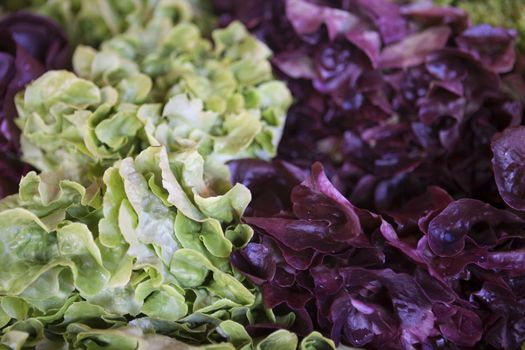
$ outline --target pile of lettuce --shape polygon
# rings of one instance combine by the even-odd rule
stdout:
[[[277,75],[286,80],[296,101],[290,110],[276,161],[249,160],[231,161],[232,180],[246,185],[254,196],[243,221],[255,229],[254,239],[243,249],[233,253],[232,264],[263,291],[263,303],[278,314],[293,311],[298,319],[290,329],[301,335],[317,329],[340,345],[378,349],[520,349],[525,341],[525,128],[523,122],[525,87],[515,48],[518,31],[484,24],[471,25],[467,12],[457,7],[439,7],[427,2],[372,0],[330,1],[280,0],[270,2],[217,0],[213,2],[223,24],[239,19],[274,51],[273,66]]]
[[[525,343],[525,131],[523,116],[525,100],[524,59],[515,54],[524,26],[521,1],[460,1],[430,0],[95,0],[6,0],[0,10],[0,68],[0,199],[0,258],[0,350],[36,349],[327,350],[344,349],[521,349]],[[219,18],[219,28],[213,29],[212,6]]]
[[[206,184],[202,157],[195,151],[168,153],[165,147],[150,147],[134,158],[128,157],[116,163],[104,173],[103,182],[86,188],[77,183],[31,172],[21,181],[19,194],[7,197],[0,204],[0,270],[2,278],[0,285],[0,312],[1,344],[16,349],[28,346],[58,349],[68,344],[77,348],[95,349],[102,344],[118,347],[119,338],[125,338],[128,332],[136,337],[128,340],[130,350],[143,341],[142,334],[151,342],[177,343],[172,339],[154,336],[154,334],[176,338],[188,344],[228,343],[212,349],[271,349],[281,343],[283,349],[297,349],[298,337],[286,331],[275,331],[267,338],[254,344],[242,325],[253,323],[292,323],[293,315],[278,317],[262,307],[256,289],[249,289],[232,269],[228,259],[232,250],[246,246],[252,235],[252,229],[239,220],[250,200],[250,191],[238,183],[223,194]],[[303,341],[301,349],[334,348],[331,342],[314,333]]]
[[[21,152],[25,161],[40,171],[59,171],[67,178],[87,184],[102,176],[104,170],[123,157],[137,154],[150,145],[166,145],[170,150],[197,149],[206,157],[206,166],[222,172],[227,171],[223,164],[226,160],[242,157],[256,157],[269,158],[275,155],[282,130],[286,110],[291,103],[291,95],[284,84],[274,80],[268,60],[271,53],[268,48],[253,37],[238,23],[211,33],[202,33],[196,23],[203,23],[199,15],[207,12],[199,4],[185,1],[159,0],[129,4],[132,14],[122,15],[128,20],[137,15],[141,22],[100,37],[98,50],[89,46],[78,46],[71,62],[67,40],[56,24],[28,12],[14,13],[2,21],[6,39],[2,76],[2,105],[0,145],[3,152],[0,167],[7,176],[1,180],[0,197],[15,192],[21,173],[28,170],[18,160]],[[13,100],[16,93],[47,70],[70,69],[73,64],[75,73],[52,72],[38,80],[26,91],[18,95],[16,109]],[[50,1],[40,5],[44,7],[63,6],[62,10],[73,8],[74,4]],[[25,49],[35,55],[35,59],[18,52],[11,40],[19,40],[18,51]],[[19,73],[26,63],[32,68]],[[91,41],[75,39],[75,42],[86,43]],[[19,143],[19,127],[23,132]],[[92,2],[81,2],[83,7]]]
[[[190,9],[176,2],[167,16],[166,7],[158,7],[145,28],[126,32],[102,43],[100,50],[80,45],[74,53],[73,62],[75,74],[63,71],[50,72],[31,84],[16,100],[19,117],[16,123],[22,131],[23,159],[37,169],[47,172],[61,172],[68,178],[86,184],[101,176],[103,172],[117,160],[136,154],[149,146],[165,145],[169,151],[196,150],[205,157],[205,166],[215,172],[227,173],[224,161],[245,157],[270,158],[276,154],[277,145],[281,137],[286,111],[293,100],[284,83],[274,80],[268,59],[270,50],[248,33],[240,23],[233,23],[225,29],[217,29],[211,33],[213,41],[204,38],[196,25],[189,21],[192,17]],[[178,24],[173,23],[172,17],[181,20]]]
[[[279,148],[279,157],[306,169],[316,160],[322,162],[330,179],[355,205],[384,212],[422,194],[428,186],[439,185],[455,197],[472,197],[497,205],[502,205],[491,170],[491,140],[494,134],[522,122],[525,85],[519,73],[514,71],[516,58],[514,46],[517,34],[514,29],[505,29],[484,24],[470,25],[468,14],[459,8],[434,6],[429,2],[401,5],[386,0],[326,1],[280,0],[268,2],[215,0],[215,6],[224,23],[239,18],[274,51],[273,65],[277,74],[286,80],[297,101],[289,112],[283,138]]]
[[[171,12],[174,6],[190,9],[195,14],[196,22],[202,29],[209,31],[213,25],[213,19],[210,14],[210,4],[205,0],[97,0],[93,1],[71,0],[4,0],[0,7],[0,11],[14,11],[22,9],[27,9],[53,19],[59,23],[74,44],[84,44],[96,47],[104,41],[124,32],[131,28],[141,28],[146,25],[156,11],[160,11],[174,18],[179,14]]]
[[[14,102],[15,95],[29,83],[50,69],[65,69],[69,67],[71,53],[66,36],[56,23],[46,18],[25,12],[8,15],[0,19],[0,175],[0,198],[17,191],[20,178],[30,168],[20,161],[20,132],[15,125],[17,114]]]
[[[247,185],[255,196],[244,220],[255,229],[255,238],[243,249],[234,253],[232,259],[234,266],[262,289],[264,304],[286,314],[292,310],[297,316],[294,331],[303,336],[315,328],[338,343],[372,349],[520,349],[525,340],[525,218],[511,210],[499,209],[475,199],[454,199],[441,188],[432,185],[422,196],[413,199],[385,218],[355,206],[342,195],[327,178],[320,163],[314,164],[310,174],[282,161],[241,160],[231,163],[233,179]],[[501,175],[508,189],[516,189],[511,180],[524,174],[525,126],[497,136],[495,165],[506,169]],[[521,149],[509,153],[509,145],[521,138]]]

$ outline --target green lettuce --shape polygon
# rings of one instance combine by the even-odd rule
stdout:
[[[309,349],[334,349],[332,342],[315,333],[306,338],[300,343],[295,335],[282,329],[262,339],[251,339],[243,326],[255,323],[276,323],[286,327],[294,322],[294,314],[278,317],[263,307],[258,291],[233,270],[229,262],[231,251],[246,246],[254,232],[239,220],[250,200],[250,191],[238,184],[223,191],[206,175],[203,157],[195,150],[176,153],[167,151],[165,147],[149,147],[135,157],[125,157],[106,170],[101,181],[88,188],[59,176],[28,174],[20,183],[20,193],[0,200],[0,349],[17,349],[36,346],[40,349],[57,349],[71,347],[82,349],[172,348],[193,349],[189,344],[209,344],[202,349]]]
[[[0,5],[0,10],[13,11],[23,9],[29,9],[54,19],[61,25],[74,44],[83,44],[96,47],[105,40],[131,29],[144,27],[151,21],[159,17],[170,18],[181,21],[193,18],[207,33],[211,28],[214,22],[212,17],[209,3],[205,0],[72,0],[6,0],[4,4]]]
[[[224,342],[206,345],[191,345],[180,341],[168,336],[154,333],[147,333],[139,327],[127,326],[115,328],[103,329],[92,328],[84,324],[74,323],[67,326],[67,340],[59,339],[54,340],[45,339],[37,343],[31,342],[29,332],[34,329],[20,330],[12,330],[5,334],[0,341],[0,350],[17,350],[29,346],[36,345],[39,350],[54,350],[75,348],[76,349],[103,350],[226,350],[271,350],[275,349],[284,350],[330,350],[335,349],[333,342],[323,337],[318,333],[314,332],[299,343],[296,335],[285,330],[278,330],[266,337],[255,341],[248,336],[241,325],[231,321],[225,321],[217,328],[219,333],[230,332],[235,334],[224,333],[232,342]],[[317,346],[312,348],[312,340]],[[74,312],[80,312],[80,308]]]
[[[213,43],[202,37],[198,28],[188,21],[176,25],[165,19],[151,22],[147,29],[133,30],[104,42],[100,51],[84,46],[79,47],[74,56],[75,74],[63,71],[50,71],[30,85],[15,98],[19,114],[18,125],[22,130],[23,159],[41,171],[62,172],[67,178],[86,184],[102,176],[103,172],[116,161],[137,154],[147,147],[164,145],[171,152],[183,152],[195,150],[204,157],[204,167],[216,174],[217,181],[224,181],[228,176],[224,163],[229,160],[246,157],[269,158],[274,157],[281,135],[286,111],[291,103],[291,95],[284,84],[273,79],[269,62],[269,50],[246,31],[240,23],[234,23],[224,29],[215,30],[212,34]]]

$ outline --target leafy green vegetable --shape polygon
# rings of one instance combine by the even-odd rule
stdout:
[[[291,95],[283,83],[273,80],[269,60],[270,52],[268,48],[249,34],[240,23],[234,22],[228,28],[215,30],[212,34],[213,43],[202,37],[197,26],[186,21],[175,26],[165,22],[153,23],[143,31],[129,32],[106,41],[98,52],[86,47],[81,47],[75,52],[74,63],[77,73],[82,77],[94,81],[100,86],[111,86],[116,88],[122,101],[142,104],[144,96],[148,96],[147,104],[142,106],[138,113],[145,125],[147,137],[152,145],[159,143],[176,150],[189,147],[197,147],[202,154],[213,154],[225,159],[236,155],[267,157],[275,155],[275,149],[280,136],[286,110],[291,102]],[[149,78],[153,81],[152,88],[146,93],[139,90],[151,86],[140,82]],[[153,105],[148,102],[165,103],[165,106]]]
[[[246,350],[297,349],[297,335],[285,330],[276,331],[263,340],[255,342],[248,336],[240,324],[230,321],[226,321],[221,323],[217,330],[225,335],[230,342],[223,342],[215,344],[197,346],[188,344],[167,336],[148,332],[138,327],[129,326],[107,329],[100,329],[92,328],[86,325],[77,323],[71,324],[67,327],[68,341],[45,339],[37,343],[39,349],[49,350],[68,349],[68,344],[74,346],[75,349],[146,350],[233,350],[237,349]],[[12,330],[5,334],[0,342],[0,349],[20,349],[24,346],[31,344],[30,335],[27,331]],[[314,332],[300,343],[299,349],[304,350],[308,349],[327,350],[335,349],[334,343]],[[310,338],[315,338],[319,340],[318,347],[309,347]],[[239,333],[234,335],[229,333]]]
[[[30,6],[59,20],[77,42],[94,46],[79,46],[74,56],[75,72],[49,71],[15,97],[24,159],[44,173],[30,173],[21,181],[19,194],[0,200],[0,349],[36,348],[41,349],[274,349],[334,349],[334,343],[315,333],[300,342],[296,335],[281,329],[264,338],[252,339],[245,330],[247,324],[276,324],[288,328],[295,320],[293,313],[277,316],[262,305],[260,292],[229,265],[231,252],[247,245],[254,231],[239,220],[252,197],[244,186],[230,184],[226,160],[247,157],[269,158],[275,155],[291,96],[285,85],[272,78],[269,49],[249,34],[239,22],[204,36],[207,14],[196,1],[179,0],[127,1],[99,0],[90,2],[43,0],[29,0]]]
[[[203,167],[216,175],[215,179],[227,187],[228,169],[223,165],[227,160],[247,157],[268,158],[274,156],[281,134],[286,111],[291,102],[291,95],[283,83],[273,80],[268,59],[270,52],[238,23],[213,32],[214,43],[203,38],[195,25],[185,21],[177,25],[162,17],[151,21],[145,29],[134,29],[104,42],[100,51],[84,46],[79,47],[74,56],[74,65],[78,76],[64,71],[52,71],[38,79],[16,98],[19,117],[17,124],[23,130],[22,145],[24,160],[43,171],[61,171],[67,178],[86,184],[97,178],[116,161],[138,153],[149,146],[164,145],[171,151],[192,153],[196,149],[204,158]]]
[[[73,43],[78,44],[85,44],[97,47],[101,42],[126,31],[146,26],[154,18],[162,17],[182,21],[194,17],[201,28],[207,31],[212,27],[213,23],[208,2],[203,0],[95,0],[91,1],[71,0],[6,0],[4,6],[6,10],[12,11],[27,8],[54,19],[63,27]]]
[[[263,307],[258,293],[232,270],[229,260],[232,249],[246,246],[253,232],[239,220],[250,200],[250,192],[242,185],[233,186],[226,191],[220,191],[207,178],[202,157],[196,150],[170,154],[164,147],[149,147],[134,158],[126,157],[104,172],[103,182],[87,189],[76,183],[56,176],[29,174],[22,180],[19,194],[0,200],[0,349],[17,349],[36,346],[40,349],[60,349],[69,346],[81,349],[162,349],[167,348],[194,349],[297,349],[334,349],[333,343],[317,334],[312,334],[300,343],[295,335],[284,330],[277,331],[263,339],[252,339],[246,332],[243,325],[261,322],[288,325],[294,320],[293,315],[278,318]],[[192,347],[171,338],[194,344],[213,344],[202,347]]]

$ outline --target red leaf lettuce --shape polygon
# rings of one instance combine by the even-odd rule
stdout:
[[[262,287],[264,303],[278,312],[295,312],[297,319],[292,329],[304,336],[313,329],[318,329],[338,343],[371,349],[518,349],[525,340],[525,220],[508,210],[498,209],[475,199],[453,200],[444,190],[431,186],[426,193],[391,211],[384,217],[356,207],[341,194],[328,179],[319,163],[315,163],[309,176],[289,164],[279,161],[268,163],[242,159],[231,164],[233,179],[250,187],[255,198],[244,220],[256,230],[255,239],[231,258],[233,263],[249,280]],[[279,194],[289,194],[289,201]],[[263,324],[255,330],[261,331]]]
[[[519,73],[513,71],[516,58],[514,50],[516,31],[484,25],[471,26],[466,13],[459,8],[433,6],[429,4],[400,5],[388,0],[305,0],[245,1],[215,0],[214,4],[223,23],[239,18],[274,51],[274,68],[281,78],[286,79],[297,102],[290,110],[283,138],[279,150],[279,158],[306,169],[315,161],[321,161],[334,184],[357,205],[384,213],[425,192],[428,186],[438,185],[455,197],[471,197],[496,205],[503,205],[492,171],[491,159],[491,140],[496,133],[522,123],[525,86]]]
[[[47,18],[25,12],[19,12],[7,16],[0,20],[0,172],[3,176],[0,180],[0,198],[8,194],[16,192],[18,188],[18,182],[22,174],[27,171],[27,166],[21,163],[19,159],[19,131],[13,123],[17,116],[14,100],[16,93],[23,89],[27,84],[40,76],[48,70],[70,68],[70,51],[67,38],[57,24]]]

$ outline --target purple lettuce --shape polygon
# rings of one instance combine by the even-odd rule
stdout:
[[[19,12],[7,16],[0,20],[0,172],[2,176],[0,183],[0,198],[6,195],[18,191],[18,181],[27,168],[19,159],[19,131],[13,123],[17,116],[14,100],[16,93],[23,89],[27,84],[40,76],[47,70],[69,68],[71,54],[67,38],[56,23],[44,17],[24,12]]]
[[[233,265],[250,280],[261,287],[265,304],[284,314],[293,311],[297,317],[292,329],[303,335],[314,329],[321,331],[338,343],[370,349],[518,349],[525,340],[525,220],[508,210],[499,209],[475,199],[455,200],[439,187],[431,187],[423,194],[390,211],[384,217],[356,207],[342,195],[328,179],[319,163],[314,164],[310,176],[282,161],[267,162],[243,160],[231,163],[233,179],[248,186],[254,195],[250,210],[244,220],[256,230],[255,239],[232,257]],[[264,324],[255,329],[260,332]],[[282,195],[289,194],[289,201]]]
[[[297,102],[290,110],[283,138],[279,150],[279,157],[307,170],[314,161],[321,161],[334,184],[357,205],[384,213],[424,193],[429,186],[440,186],[454,197],[471,197],[498,206],[503,204],[492,172],[491,155],[491,139],[499,132],[522,123],[525,84],[520,76],[513,71],[516,59],[514,49],[516,31],[486,25],[470,26],[467,14],[461,9],[424,4],[399,5],[387,0],[304,0],[246,1],[214,0],[223,23],[239,18],[274,51],[273,67],[280,77],[287,80]]]
[[[297,319],[292,329],[303,335],[316,328],[339,343],[373,349],[518,349],[525,340],[525,222],[522,212],[525,208],[525,129],[522,125],[525,83],[521,77],[524,65],[514,54],[516,31],[483,25],[471,26],[467,14],[460,9],[426,4],[400,5],[388,0],[306,0],[244,1],[214,0],[223,24],[239,18],[275,52],[273,62],[276,73],[288,82],[297,102],[289,112],[278,160],[268,163],[248,160],[232,162],[233,180],[246,184],[253,192],[253,201],[244,220],[256,230],[254,241],[233,256],[233,264],[249,279],[262,288],[264,303],[279,313],[295,312]],[[311,176],[304,171],[317,161],[323,162],[313,166]],[[261,332],[263,325],[251,330]]]
[[[494,137],[492,141],[492,150],[494,155],[492,161],[494,169],[495,177],[499,192],[504,201],[512,208],[520,210],[525,210],[525,127],[519,126],[513,128],[509,128]]]

